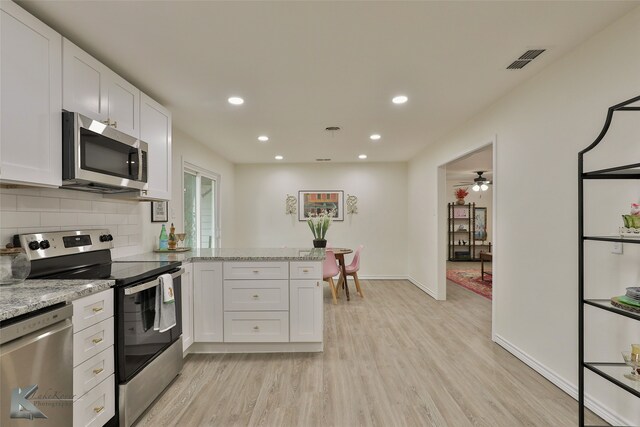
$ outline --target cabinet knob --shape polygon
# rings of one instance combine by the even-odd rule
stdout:
[[[93,409],[96,414],[98,414],[103,411],[105,407],[103,406],[99,406],[101,407],[94,407]]]
[[[95,344],[97,344],[103,341],[103,338],[95,338],[91,340],[93,341],[92,342]]]
[[[104,368],[97,368],[99,369],[94,369],[93,371],[94,375],[97,375],[104,371]]]
[[[92,308],[92,310],[94,313],[98,313],[104,310],[104,308],[102,307],[96,307]]]

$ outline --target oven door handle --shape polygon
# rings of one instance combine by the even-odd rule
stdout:
[[[156,286],[159,284],[159,280],[155,278],[155,280],[147,282],[128,288],[124,289],[124,295],[132,295],[138,293]],[[176,278],[180,276],[185,272],[184,268],[180,268],[178,271],[171,274],[171,278]]]

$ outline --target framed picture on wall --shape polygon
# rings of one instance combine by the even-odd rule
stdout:
[[[151,222],[168,222],[168,201],[151,201]]]
[[[475,225],[474,236],[476,240],[481,240],[483,241],[487,239],[487,207],[481,207],[479,208],[475,208]]]
[[[299,221],[306,221],[310,216],[332,211],[334,214],[334,221],[344,221],[344,193],[342,190],[336,191],[319,191],[301,190],[298,197],[299,215]]]

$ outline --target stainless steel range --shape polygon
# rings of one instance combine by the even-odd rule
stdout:
[[[107,229],[100,230],[69,231],[16,235],[13,242],[25,248],[32,262],[30,279],[115,279],[115,314],[116,370],[118,382],[116,396],[119,402],[116,415],[116,424],[129,427],[181,371],[183,363],[182,349],[181,276],[184,271],[180,262],[120,262],[111,260],[112,237]],[[161,274],[171,274],[175,293],[176,325],[164,332],[154,331],[155,305],[156,298],[161,298],[161,293],[157,291]]]

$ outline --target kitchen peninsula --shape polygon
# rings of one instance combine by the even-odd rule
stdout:
[[[323,350],[323,307],[322,262],[325,256],[324,249],[272,248],[201,248],[186,252],[147,253],[120,258],[115,261],[181,261],[185,270],[182,281],[183,346],[185,353],[252,352],[318,352]]]

